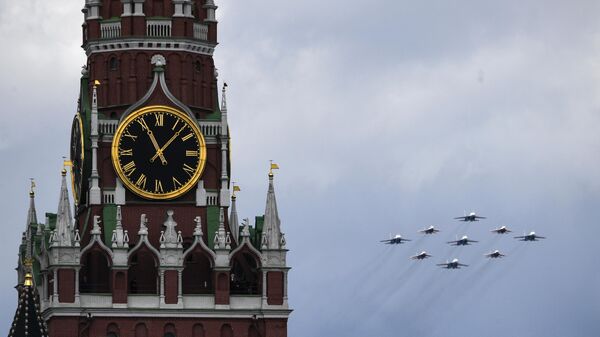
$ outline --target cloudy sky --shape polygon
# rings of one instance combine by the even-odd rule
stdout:
[[[264,211],[268,159],[280,163],[275,184],[282,223],[288,240],[290,265],[289,296],[294,311],[289,322],[289,336],[559,336],[588,337],[600,333],[600,260],[597,255],[600,209],[600,3],[593,1],[340,1],[218,1],[220,44],[215,55],[221,78],[229,83],[228,103],[233,141],[233,177],[243,187],[238,199],[241,217],[251,217]],[[16,303],[16,250],[26,218],[29,176],[38,179],[38,215],[57,209],[62,156],[68,155],[70,123],[76,108],[80,67],[86,61],[80,46],[81,2],[17,1],[0,0],[0,56],[2,119],[0,126],[0,198],[5,232],[0,235],[1,290],[0,331],[8,331]],[[490,234],[489,229],[506,224],[518,234],[534,230],[549,239],[530,245]],[[489,218],[477,224],[459,224],[451,219],[473,209]],[[457,257],[470,266],[459,271],[439,270],[434,264]],[[480,242],[467,248],[451,248],[444,243],[464,234]],[[400,233],[414,241],[394,247],[378,244],[392,233]],[[443,231],[436,236],[424,238],[415,232],[433,223]],[[500,261],[486,261],[482,255],[495,248],[509,255]],[[407,258],[423,249],[435,256],[419,264]]]

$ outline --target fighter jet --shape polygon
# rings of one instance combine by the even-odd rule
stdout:
[[[475,212],[471,212],[467,215],[465,215],[460,217],[456,217],[453,219],[456,219],[460,221],[467,222],[479,221],[479,219],[486,219],[486,217],[478,216],[477,216]]]
[[[461,238],[461,239],[454,241],[450,241],[446,243],[456,246],[463,246],[470,245],[470,243],[474,243],[479,241],[477,241],[468,239],[469,238],[466,235]]]
[[[490,231],[499,234],[505,234],[511,232],[506,226],[502,226],[499,228],[497,228]]]
[[[484,255],[485,257],[492,258],[500,258],[505,256],[504,254],[500,253],[499,249]]]
[[[440,231],[433,226],[430,226],[427,228],[419,231],[419,233],[428,234],[434,234]]]
[[[469,265],[459,263],[459,260],[455,258],[450,262],[443,263],[439,264],[436,264],[436,265],[446,269],[460,269],[460,267],[466,267]]]
[[[546,237],[541,237],[543,236],[536,235],[536,233],[532,231],[528,235],[518,236],[517,236],[513,238],[520,239],[520,241],[538,241],[538,239],[546,239]]]
[[[427,254],[427,252],[426,251],[422,251],[422,252],[418,254],[411,257],[411,259],[416,260],[423,260],[429,257],[431,257],[431,255]]]
[[[387,240],[383,240],[379,241],[382,242],[386,244],[401,244],[407,241],[411,241],[412,240],[405,239],[400,235],[398,234],[394,236]]]

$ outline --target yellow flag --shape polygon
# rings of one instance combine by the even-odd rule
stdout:
[[[94,82],[94,86],[97,86],[101,84],[102,83],[98,80],[95,80]]]
[[[241,191],[240,187],[236,185],[233,186],[233,191],[236,192],[237,192]]]
[[[271,170],[275,169],[279,169],[279,168],[278,164],[274,163],[271,163]]]
[[[64,160],[63,166],[64,165],[66,167],[71,167],[73,166],[73,162],[69,160]]]

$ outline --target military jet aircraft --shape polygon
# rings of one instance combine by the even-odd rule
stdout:
[[[427,253],[426,251],[422,251],[422,252],[418,254],[411,257],[411,259],[416,260],[423,260],[427,258],[433,256],[428,254]]]
[[[419,233],[428,234],[434,234],[440,231],[433,226],[430,226],[427,228],[419,231]]]
[[[546,237],[541,237],[543,236],[535,235],[537,234],[533,231],[526,235],[513,237],[517,239],[520,239],[520,241],[538,241],[538,239],[546,239]]]
[[[494,251],[484,255],[485,257],[492,258],[500,258],[505,256],[507,256],[503,254],[498,250],[496,250]]]
[[[449,262],[438,264],[436,264],[436,265],[446,269],[460,269],[460,267],[466,267],[469,265],[459,263],[459,260],[456,258]]]
[[[383,240],[379,241],[382,242],[386,244],[401,244],[407,241],[412,241],[402,237],[402,236],[398,234],[393,237],[389,237],[391,238],[387,240]]]
[[[511,232],[506,226],[502,226],[500,227],[492,230],[489,232],[493,232],[499,234],[505,234]]]
[[[470,222],[479,221],[479,219],[486,219],[486,217],[478,216],[477,216],[475,212],[471,212],[467,215],[466,215],[459,217],[455,217],[454,219],[465,222]]]
[[[450,241],[446,243],[456,246],[463,246],[470,245],[470,243],[474,243],[479,241],[477,241],[468,239],[469,238],[465,235],[460,239],[454,241]]]

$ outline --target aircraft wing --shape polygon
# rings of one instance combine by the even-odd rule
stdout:
[[[457,245],[459,241],[450,241],[446,243],[450,244],[453,244]]]
[[[476,243],[480,241],[472,240],[468,239],[467,242],[471,242]]]
[[[475,216],[475,219],[486,219],[486,217],[479,216]]]
[[[535,238],[538,239],[546,239],[546,237],[538,236],[536,234]]]
[[[388,243],[388,244],[392,242],[392,239],[387,239],[389,240],[382,240],[379,242],[387,243]]]
[[[462,266],[467,267],[468,265],[460,263],[457,263],[457,266]]]
[[[466,216],[461,216],[463,217],[456,217],[453,219],[464,221],[466,221]]]
[[[527,237],[525,236],[516,236],[513,238],[518,239],[524,239]]]

